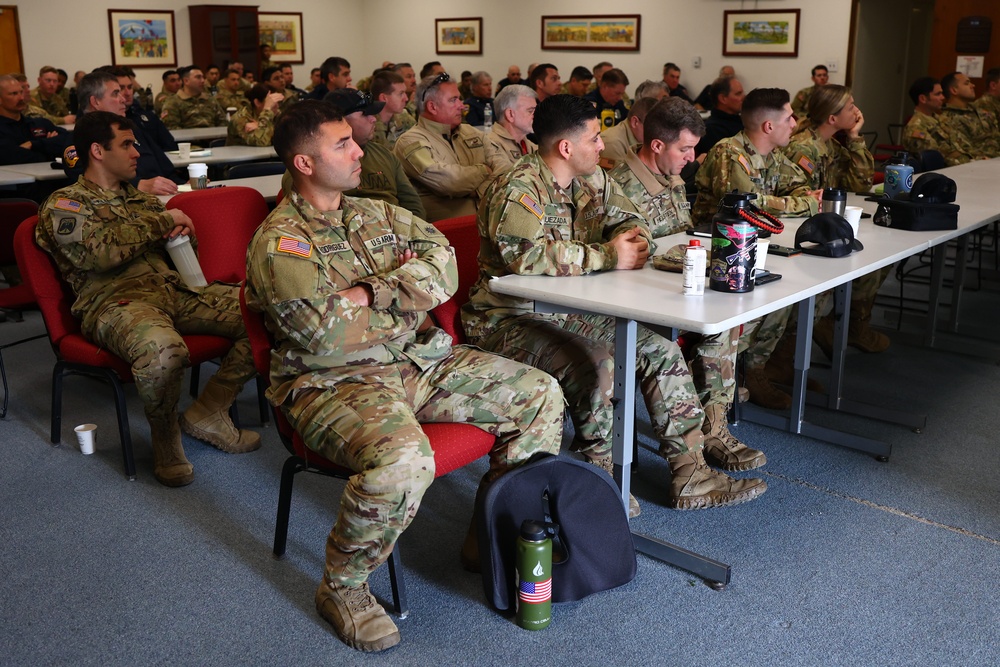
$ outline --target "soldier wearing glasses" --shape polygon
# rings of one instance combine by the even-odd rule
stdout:
[[[491,171],[486,164],[483,133],[462,122],[463,103],[456,84],[446,72],[436,76],[423,78],[416,90],[418,119],[417,124],[398,138],[393,151],[402,164],[405,172],[421,196],[429,222],[476,213],[478,202],[491,180]]]

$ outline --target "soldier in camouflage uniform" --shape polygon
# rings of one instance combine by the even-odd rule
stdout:
[[[181,415],[181,429],[229,453],[249,452],[261,446],[258,434],[236,429],[226,413],[246,381],[254,375],[250,350],[239,308],[237,287],[216,282],[204,288],[188,288],[168,265],[164,239],[194,232],[190,219],[180,210],[167,211],[156,197],[137,190],[127,181],[134,177],[137,157],[130,121],[110,112],[94,111],[82,116],[73,133],[85,171],[76,184],[55,192],[41,207],[35,241],[51,255],[77,297],[72,308],[86,337],[129,363],[150,425],[156,478],[166,486],[181,486],[193,482],[193,468],[185,456],[178,424],[178,405],[188,353],[181,334],[212,334],[232,339],[233,346],[199,398]]]
[[[823,86],[828,84],[829,78],[828,68],[823,65],[817,65],[811,71],[812,80],[814,85],[800,90],[795,96],[791,102],[791,107],[793,112],[797,118],[803,118],[806,114],[807,107],[809,99],[817,87]]]
[[[393,71],[384,70],[378,72],[372,77],[371,86],[371,95],[374,102],[384,102],[384,107],[376,116],[374,135],[372,141],[391,150],[400,136],[416,124],[416,120],[405,110],[408,99],[405,80],[401,74]]]
[[[58,83],[58,74],[56,69],[50,66],[43,66],[40,71],[37,87],[31,91],[29,103],[32,106],[41,108],[45,113],[60,119],[56,124],[71,123],[74,119],[70,113],[67,102],[57,93]]]
[[[537,94],[526,86],[515,84],[506,87],[494,99],[496,122],[485,136],[485,147],[486,163],[496,177],[510,170],[515,162],[522,156],[536,151],[538,146],[526,138],[532,131],[534,111],[537,105]]]
[[[976,150],[961,136],[952,134],[940,121],[939,115],[944,103],[944,94],[939,82],[931,77],[922,77],[913,82],[909,90],[909,95],[915,106],[914,113],[904,128],[901,143],[909,154],[919,157],[923,151],[933,150],[939,152],[949,166],[966,163],[980,157]]]
[[[167,98],[175,95],[181,89],[181,78],[177,70],[168,70],[162,74],[162,84],[161,91],[155,96],[153,104],[154,111],[157,115],[161,115],[163,105]]]
[[[284,99],[283,95],[268,86],[256,84],[247,95],[249,105],[241,107],[229,120],[226,145],[267,146],[271,146],[275,120],[280,105]]]
[[[781,89],[754,89],[744,100],[742,113],[745,129],[735,136],[722,140],[711,149],[697,174],[698,195],[693,214],[695,224],[711,220],[723,195],[732,190],[756,193],[758,197],[754,203],[775,216],[810,216],[818,212],[820,192],[809,188],[808,180],[802,170],[785,157],[779,149],[787,145],[795,126],[795,118],[789,105],[787,92]],[[746,386],[750,391],[750,400],[764,407],[786,409],[791,406],[791,397],[775,387],[766,376],[764,368],[786,327],[792,308],[788,307],[745,325],[741,343],[747,350]]]
[[[983,81],[988,88],[973,104],[978,110],[989,112],[996,118],[1000,119],[1000,66],[987,71]]]
[[[227,111],[230,109],[238,110],[243,107],[250,105],[240,84],[242,79],[239,72],[233,69],[227,69],[225,78],[220,81],[218,93],[214,96],[216,101],[222,109]],[[235,111],[229,113],[235,113]]]
[[[990,112],[973,105],[975,101],[975,86],[966,74],[959,72],[955,72],[943,78],[941,84],[947,99],[940,115],[941,124],[952,134],[964,137],[970,145],[976,147],[978,153],[990,158],[1000,156],[1000,128],[997,123],[997,118]]]
[[[205,127],[216,127],[226,125],[226,112],[215,99],[203,92],[204,84],[204,76],[200,69],[194,67],[181,69],[182,88],[174,95],[165,100],[159,116],[169,130]]]
[[[359,184],[361,150],[352,140],[352,129],[334,105],[306,100],[280,118],[273,143],[294,177],[292,196],[269,216],[251,242],[247,262],[247,303],[264,314],[274,341],[269,399],[284,410],[307,446],[333,461],[355,471],[341,497],[339,517],[328,538],[325,576],[316,593],[317,608],[345,643],[359,650],[383,650],[400,641],[397,629],[368,590],[367,577],[387,559],[397,539],[413,519],[434,476],[434,457],[420,422],[465,422],[497,436],[484,484],[538,452],[557,452],[561,435],[563,400],[556,381],[538,370],[467,346],[452,346],[452,339],[432,322],[427,312],[453,295],[458,283],[456,262],[444,236],[429,223],[387,203],[342,196],[342,192]],[[471,557],[469,539],[463,560]]]
[[[705,130],[704,122],[693,107],[680,98],[666,98],[644,113],[643,131],[644,141],[637,154],[629,149],[624,160],[608,174],[646,219],[654,238],[683,232],[692,227],[685,186],[680,174],[684,166],[695,159],[694,149]],[[739,335],[739,326],[720,334],[704,336],[689,331],[682,334],[687,344],[685,356],[704,411],[705,457],[710,464],[729,471],[755,469],[767,463],[762,452],[747,447],[728,431],[727,416],[736,389],[735,366]]]
[[[545,99],[537,106],[533,125],[539,140],[539,151],[521,158],[512,170],[495,181],[479,208],[478,225],[483,244],[479,253],[480,277],[462,311],[463,326],[472,343],[550,372],[558,379],[566,395],[575,429],[573,448],[592,463],[608,470],[611,466],[613,408],[611,400],[614,375],[614,318],[596,315],[535,314],[533,302],[492,291],[491,278],[508,274],[568,276],[618,269],[641,269],[652,242],[648,227],[629,200],[596,164],[602,144],[597,110],[583,98],[560,94]],[[703,411],[684,358],[677,344],[640,325],[638,333],[637,364],[640,385],[663,456],[670,464],[669,506],[679,509],[699,509],[748,501],[763,493],[767,485],[760,479],[734,480],[709,468],[704,457]],[[638,515],[639,505],[631,500],[630,516]]]

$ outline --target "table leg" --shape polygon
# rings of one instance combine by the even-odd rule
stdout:
[[[965,234],[958,239],[953,279],[952,294],[952,303],[950,315],[949,330],[957,333],[959,320],[961,297],[965,279],[966,265],[970,234]]]
[[[932,265],[927,317],[924,342],[925,346],[933,348],[937,327],[937,308],[940,301],[940,294],[943,282],[944,271],[947,247],[947,243],[941,243],[933,248],[932,255]]]

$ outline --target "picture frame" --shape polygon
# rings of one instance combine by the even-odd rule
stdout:
[[[550,15],[541,17],[541,50],[639,51],[640,45],[641,15]]]
[[[483,21],[482,17],[435,19],[435,35],[436,53],[440,55],[452,54],[475,55],[481,55],[483,47]]]
[[[305,62],[304,49],[303,16],[301,12],[258,12],[259,44],[271,44],[271,61],[277,63],[303,64]]]
[[[724,11],[723,56],[782,57],[794,58],[798,56],[800,15],[800,9],[762,11],[730,10]]]
[[[108,9],[109,31],[113,65],[137,68],[148,67],[176,67],[177,61],[174,10],[140,10]]]

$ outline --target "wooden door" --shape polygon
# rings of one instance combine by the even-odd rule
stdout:
[[[0,73],[23,73],[23,56],[21,46],[17,10],[16,6],[0,5]]]

